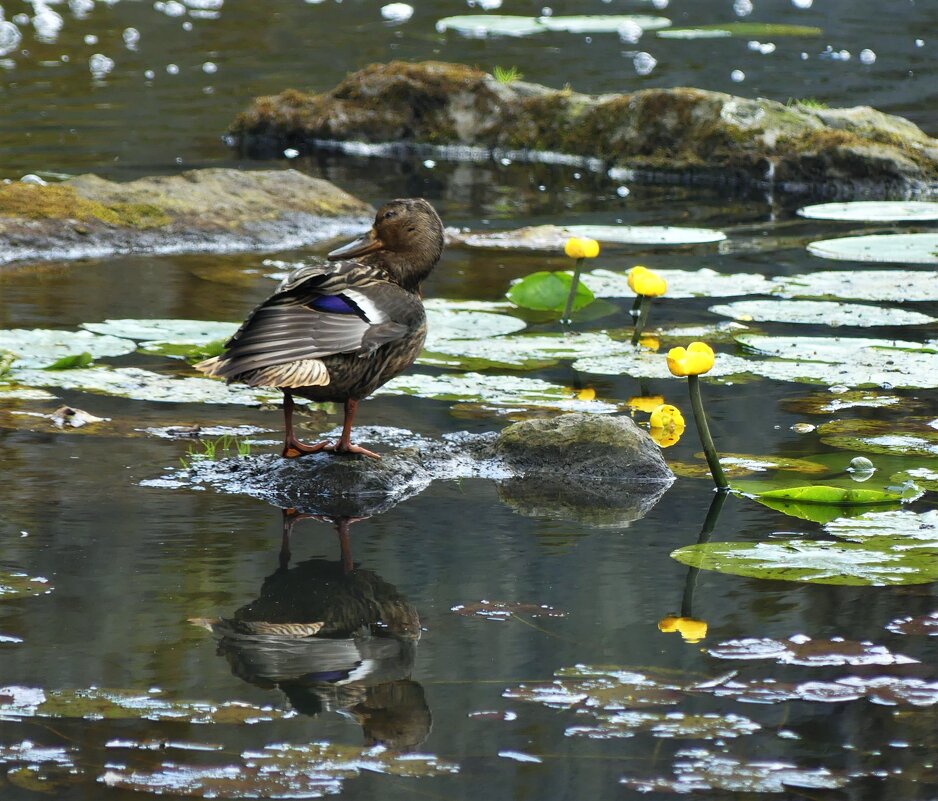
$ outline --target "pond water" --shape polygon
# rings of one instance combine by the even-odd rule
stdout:
[[[763,793],[795,798],[934,798],[936,792],[936,622],[934,493],[905,506],[887,545],[863,554],[877,564],[912,550],[914,584],[895,579],[849,586],[756,578],[688,567],[669,554],[699,541],[775,544],[794,562],[861,536],[842,520],[732,495],[708,522],[713,496],[681,381],[599,368],[575,369],[566,356],[530,372],[487,371],[493,393],[501,374],[541,379],[573,399],[627,412],[629,398],[658,395],[684,409],[689,429],[664,455],[680,477],[644,518],[524,492],[483,477],[441,482],[338,535],[331,522],[291,519],[290,563],[281,552],[284,512],[252,497],[159,483],[204,446],[145,431],[172,426],[250,426],[251,455],[277,451],[282,421],[277,407],[155,401],[50,386],[54,399],[0,399],[0,587],[0,791],[6,799],[32,798],[41,789],[70,800],[156,793],[175,796],[548,799],[660,797],[709,788],[716,799]],[[683,27],[738,19],[819,26],[820,38],[777,38],[774,53],[751,49],[746,38],[684,41],[559,33],[520,38],[467,39],[433,30],[439,17],[479,11],[456,2],[424,2],[405,23],[388,24],[375,3],[288,0],[239,6],[194,2],[56,4],[62,30],[40,42],[29,28],[0,64],[0,177],[93,171],[117,179],[207,165],[240,166],[220,136],[252,96],[294,86],[328,89],[351,69],[386,58],[439,58],[491,67],[517,65],[529,80],[597,92],[682,84],[776,98],[813,97],[833,105],[871,104],[937,132],[934,3],[878,4],[843,0],[785,1],[726,2],[568,3],[556,13],[656,13]],[[451,225],[486,231],[541,224],[678,225],[721,229],[726,242],[681,247],[607,246],[589,268],[622,272],[638,262],[652,269],[782,277],[872,268],[901,270],[912,301],[901,303],[888,277],[775,296],[836,300],[938,317],[928,264],[872,265],[816,258],[805,249],[813,241],[851,234],[938,232],[935,222],[870,224],[803,219],[794,212],[810,199],[681,187],[630,186],[571,167],[352,158],[332,154],[292,162],[374,204],[395,196],[425,196]],[[721,358],[766,353],[751,370],[703,380],[714,440],[724,453],[807,462],[738,479],[773,486],[824,482],[854,486],[845,469],[857,455],[874,461],[874,489],[915,476],[924,489],[937,487],[934,369],[929,361],[901,363],[917,345],[938,339],[936,323],[827,326],[827,311],[807,322],[745,306],[747,352],[726,333],[708,336]],[[4,268],[0,273],[0,329],[65,329],[119,317],[237,321],[273,288],[278,265],[324,255],[325,247],[285,253],[137,257]],[[290,608],[383,602],[401,613],[398,636],[344,639],[323,651],[256,646],[250,637],[218,640],[188,619],[227,617],[249,604]],[[528,402],[451,401],[398,393],[372,397],[360,409],[360,424],[405,429],[427,438],[494,431],[530,412]],[[432,299],[501,301],[512,280],[537,270],[569,267],[562,255],[450,248],[423,290]],[[715,325],[731,318],[709,308],[749,300],[746,278],[736,290],[655,301],[649,329]],[[581,316],[570,336],[627,331],[630,295],[602,298],[604,317]],[[99,361],[172,376],[193,374],[180,360],[138,350]],[[65,403],[110,421],[61,431],[43,417]],[[309,438],[338,425],[337,411],[315,410],[300,419]],[[542,316],[507,312],[525,320],[527,334],[559,334],[560,327]],[[857,363],[879,378],[861,394],[829,390],[867,383],[843,372]],[[810,563],[833,576],[849,574],[843,559],[826,553]],[[87,61],[96,52],[114,59],[113,71],[93,79]],[[847,338],[826,356],[804,338]],[[4,19],[35,12],[27,3],[3,2]],[[636,75],[635,51],[655,56],[653,72]],[[501,13],[538,14],[540,4],[504,3]],[[452,371],[427,362],[413,373],[448,376]],[[793,353],[814,367],[778,368]],[[135,50],[123,45],[128,27],[141,33]],[[882,344],[911,343],[882,357]],[[928,274],[914,291],[908,272]],[[879,341],[860,354],[858,338]]]

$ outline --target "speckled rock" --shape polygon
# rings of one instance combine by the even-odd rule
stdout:
[[[373,208],[328,182],[291,170],[244,171],[213,168],[186,172],[178,175],[149,177],[125,183],[112,182],[93,175],[81,175],[60,183],[44,185],[19,182],[0,183],[0,263],[102,257],[122,253],[227,252],[297,247],[345,236],[367,227],[374,213]]]
[[[576,413],[521,421],[506,428],[500,433],[494,453],[517,473],[524,476],[536,475],[570,478],[587,478],[598,481],[641,483],[646,482],[669,484],[674,478],[658,447],[647,433],[627,417]]]
[[[622,180],[770,187],[780,190],[852,197],[929,195],[938,193],[938,143],[909,121],[865,107],[834,109],[748,98],[691,88],[649,89],[626,94],[589,95],[518,81],[503,83],[483,71],[459,64],[393,62],[372,65],[349,76],[331,91],[311,95],[291,89],[275,96],[260,97],[232,123],[233,139],[244,155],[263,158],[279,156],[285,147],[360,150],[362,142],[388,147],[370,147],[370,155],[398,155],[401,144],[446,158],[477,160],[497,153],[523,160],[583,163],[596,169],[616,168]]]

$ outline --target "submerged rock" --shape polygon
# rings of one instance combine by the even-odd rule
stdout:
[[[582,414],[570,414],[524,421],[508,427],[499,435],[449,434],[441,440],[430,440],[395,429],[364,427],[357,433],[360,441],[380,448],[381,462],[358,456],[336,456],[322,453],[288,461],[274,454],[196,461],[173,477],[143,482],[153,486],[209,485],[220,492],[249,495],[298,512],[335,517],[364,517],[379,514],[426,489],[432,481],[483,478],[499,481],[499,495],[520,514],[575,519],[600,527],[623,526],[646,515],[675,479],[650,436],[627,418]]]
[[[510,152],[511,158],[586,164],[596,169],[617,168],[617,177],[638,181],[770,186],[787,191],[811,191],[835,195],[938,194],[938,143],[909,121],[865,107],[835,109],[746,98],[692,88],[651,89],[625,94],[588,95],[520,81],[504,83],[484,72],[461,64],[392,62],[372,65],[351,75],[330,91],[313,95],[290,89],[276,96],[260,97],[234,121],[231,130],[243,154],[261,158],[277,157],[285,148],[336,148],[379,155],[396,153],[401,145],[432,150],[442,157],[477,160]]]
[[[19,182],[0,183],[0,264],[22,261],[99,257],[122,253],[147,253],[235,251],[296,247],[341,236],[368,226],[374,209],[328,182],[291,170],[242,171],[216,168],[190,171],[178,175],[149,177],[125,183],[112,182],[93,175],[81,175],[56,184],[41,185]]]

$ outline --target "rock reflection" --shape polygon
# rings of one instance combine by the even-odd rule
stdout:
[[[381,744],[395,750],[413,750],[428,737],[432,717],[421,684],[411,679],[421,624],[416,610],[396,588],[371,570],[356,566],[352,559],[348,528],[363,518],[333,518],[304,514],[288,508],[284,513],[284,534],[278,569],[265,579],[257,598],[236,610],[231,619],[213,621],[212,631],[219,637],[218,653],[227,659],[234,675],[261,688],[279,688],[299,713],[313,716],[329,710],[351,717],[361,725],[366,746]],[[305,517],[334,523],[339,537],[340,560],[310,559],[290,567],[290,537],[294,524]],[[264,633],[275,629],[281,632],[292,626],[299,635]],[[303,636],[305,630],[315,630],[316,634]]]

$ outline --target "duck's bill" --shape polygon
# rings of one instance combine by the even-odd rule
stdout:
[[[327,258],[333,260],[356,257],[377,251],[383,248],[384,244],[372,228],[368,233],[361,237],[328,253]]]

